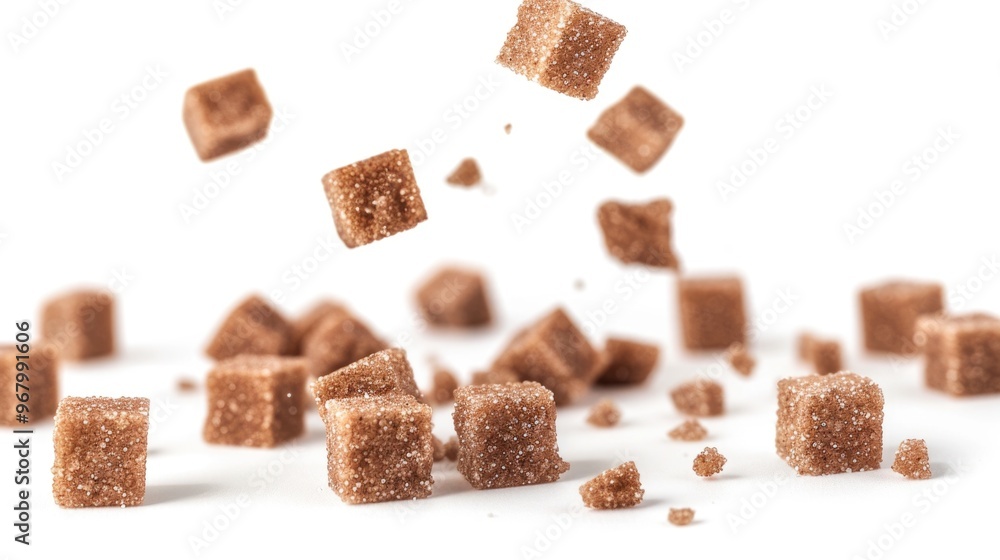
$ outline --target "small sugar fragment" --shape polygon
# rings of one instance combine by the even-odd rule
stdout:
[[[688,525],[693,521],[695,513],[693,509],[687,508],[670,508],[668,515],[668,521],[675,526],[684,526]]]
[[[598,94],[598,87],[627,31],[624,26],[568,0],[525,0],[518,9],[517,22],[510,32],[495,62],[549,89],[580,99],[592,99]]]
[[[595,383],[602,385],[638,385],[644,383],[655,369],[660,356],[660,348],[654,344],[621,338],[612,337],[607,339],[604,350],[606,364]]]
[[[644,173],[654,166],[670,148],[684,124],[684,118],[669,106],[643,87],[637,85],[621,100],[603,112],[587,134],[591,141],[610,153],[637,173]]]
[[[451,402],[454,397],[454,391],[460,386],[454,374],[449,370],[439,367],[435,367],[432,377],[432,385],[431,389],[427,394],[429,401],[434,404],[446,404]]]
[[[902,441],[897,450],[891,469],[909,479],[929,479],[932,475],[930,467],[928,451],[925,440],[921,439],[909,439]]]
[[[732,344],[725,352],[726,358],[731,367],[742,376],[747,377],[751,375],[756,364],[756,360],[751,356],[744,344],[736,342]]]
[[[618,424],[621,418],[621,413],[617,405],[609,399],[603,399],[593,406],[586,421],[593,426],[605,428],[614,426]]]
[[[194,380],[190,378],[186,377],[181,377],[176,382],[176,387],[178,391],[184,393],[188,393],[195,392],[198,387],[198,383]]]
[[[617,509],[634,507],[642,502],[644,494],[640,481],[640,476],[634,462],[630,461],[617,467],[604,471],[580,487],[580,493],[586,506],[595,509]]]
[[[248,69],[196,85],[187,91],[184,99],[183,120],[192,143],[201,161],[211,160],[245,148],[263,139],[267,134],[273,111],[253,69]]]
[[[724,413],[724,395],[722,386],[717,382],[699,379],[681,384],[670,392],[670,396],[679,413],[691,416],[717,416]]]
[[[692,467],[694,471],[698,476],[705,477],[710,477],[722,471],[727,459],[718,452],[717,448],[711,447],[707,447],[695,457]]]
[[[510,135],[512,130],[512,124],[509,123],[504,126],[504,130],[507,135]]]
[[[452,436],[449,440],[444,443],[444,457],[449,461],[454,462],[458,460],[459,450],[459,441],[456,436]]]
[[[432,435],[432,454],[434,462],[439,462],[444,460],[446,456],[444,443],[437,437]]]
[[[862,289],[859,295],[865,348],[870,351],[905,355],[917,352],[914,340],[916,322],[921,315],[940,313],[944,306],[942,285],[936,283],[907,281],[892,281]]]
[[[673,203],[665,197],[638,204],[631,204],[615,201],[604,202],[598,209],[598,221],[603,233],[606,249],[613,257],[626,264],[632,263],[675,270],[679,268],[679,261],[672,247],[672,235],[671,214],[673,210]]]
[[[689,419],[668,432],[668,437],[675,440],[682,441],[701,441],[707,437],[707,430],[695,419]]]
[[[329,172],[322,180],[338,234],[348,248],[354,248],[374,242],[410,229],[427,219],[427,215],[408,154],[406,150],[392,150]]]
[[[115,304],[113,296],[106,290],[79,290],[57,296],[47,301],[41,312],[41,338],[49,343],[53,354],[67,361],[80,361],[109,356],[115,352]]]
[[[478,185],[482,180],[481,172],[477,161],[473,158],[465,158],[460,162],[458,166],[446,179],[447,183],[455,186],[466,187],[466,188]]]

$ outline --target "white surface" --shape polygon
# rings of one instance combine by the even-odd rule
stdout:
[[[927,2],[886,40],[878,26],[902,0],[818,3],[783,0],[692,2],[588,1],[586,5],[625,24],[630,31],[595,101],[581,102],[550,92],[492,64],[519,2],[401,1],[402,10],[348,63],[340,46],[389,2],[243,2],[221,18],[209,2],[145,4],[131,2],[69,3],[16,53],[8,41],[39,8],[32,0],[3,2],[0,105],[5,111],[0,170],[0,289],[4,325],[33,316],[44,297],[78,284],[104,285],[123,267],[131,278],[119,297],[123,354],[116,360],[65,368],[65,394],[148,395],[168,412],[150,434],[147,503],[141,508],[67,511],[55,507],[50,497],[51,431],[44,427],[35,438],[32,547],[28,550],[4,537],[3,553],[15,558],[52,558],[75,551],[111,558],[194,556],[190,540],[244,492],[251,502],[200,556],[339,554],[374,546],[382,553],[520,558],[546,533],[559,534],[541,556],[739,554],[747,551],[784,557],[864,558],[873,539],[890,545],[885,558],[937,557],[980,549],[992,542],[998,398],[955,400],[922,389],[918,363],[894,364],[857,356],[856,286],[888,276],[929,278],[976,292],[948,296],[953,308],[999,310],[1000,292],[980,261],[996,256],[998,77],[996,21],[1000,6],[987,1]],[[325,295],[344,299],[383,334],[407,347],[423,382],[430,353],[466,375],[489,362],[512,331],[560,302],[600,340],[608,333],[634,334],[664,344],[666,357],[650,387],[615,394],[626,412],[624,426],[603,432],[584,425],[587,402],[558,412],[562,453],[574,466],[556,485],[474,492],[451,467],[436,468],[436,495],[415,503],[345,507],[326,486],[321,423],[315,418],[291,462],[281,463],[282,452],[209,447],[200,441],[204,395],[180,396],[173,389],[179,375],[203,376],[208,365],[199,352],[226,310],[246,293],[277,290],[290,313]],[[749,382],[723,371],[730,407],[726,417],[705,422],[728,463],[718,480],[698,480],[689,469],[699,445],[670,442],[663,433],[681,420],[664,397],[667,388],[708,368],[714,360],[682,354],[677,341],[672,277],[659,273],[626,287],[638,270],[607,258],[592,215],[604,198],[639,200],[666,195],[676,202],[676,243],[687,271],[738,271],[746,277],[752,315],[769,320],[758,344],[761,366]],[[793,334],[805,326],[846,341],[849,366],[880,381],[886,393],[885,468],[875,473],[796,479],[773,452],[774,381],[805,370],[791,360]],[[325,171],[392,148],[416,149],[439,127],[446,137],[416,169],[430,219],[410,232],[350,252],[337,241],[319,180]],[[181,97],[189,86],[252,65],[276,109],[292,115],[253,158],[245,152],[205,165],[196,159],[180,120]],[[651,88],[684,115],[688,123],[666,159],[642,178],[590,145],[584,134],[596,116],[638,82]],[[500,323],[488,333],[467,337],[429,333],[415,318],[409,295],[415,283],[443,261],[483,266],[491,276]],[[621,512],[579,512],[578,485],[624,455],[637,461],[647,493],[643,507]],[[927,438],[936,478],[910,483],[887,469],[896,444],[906,437]],[[780,147],[735,195],[723,202],[715,184],[771,137]],[[842,227],[898,178],[906,189],[854,244]],[[78,168],[58,180],[51,166],[104,118],[115,127]],[[525,232],[517,233],[510,218],[565,170],[572,182]],[[725,8],[735,18],[692,64],[679,71],[673,56]],[[479,158],[491,189],[463,191],[445,186],[442,178],[468,154]],[[904,165],[949,126],[960,138],[917,181]],[[227,187],[187,223],[179,210],[233,161],[242,165]],[[822,85],[834,95],[789,139],[782,119]],[[117,98],[142,84],[148,66],[167,74],[127,115]],[[761,504],[761,485],[783,476],[787,481],[735,531],[730,523],[748,500]],[[483,79],[497,84],[469,117],[457,119],[449,107],[470,98]],[[699,522],[681,530],[664,522],[669,506],[693,506]],[[296,285],[289,276],[328,241],[333,253]],[[916,520],[899,538],[882,535],[907,512]],[[772,306],[779,290],[791,290],[796,300],[786,312]],[[450,435],[448,410],[435,415],[438,435]],[[281,465],[281,474],[264,484],[254,473]],[[965,466],[955,479],[943,477],[951,461]],[[14,452],[5,444],[0,465],[14,466]],[[603,321],[597,313],[609,299],[617,310]]]

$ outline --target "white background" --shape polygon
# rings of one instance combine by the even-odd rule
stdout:
[[[754,552],[782,557],[864,558],[875,540],[894,558],[957,556],[988,545],[995,530],[997,397],[955,400],[923,389],[917,360],[897,364],[859,354],[856,301],[857,286],[895,276],[944,282],[952,309],[997,310],[1000,296],[986,262],[996,257],[999,61],[995,1],[925,2],[888,36],[879,27],[904,0],[655,2],[591,0],[585,4],[630,29],[596,100],[583,103],[539,87],[492,63],[516,14],[517,1],[402,0],[388,24],[370,23],[390,2],[244,2],[220,15],[220,2],[70,2],[25,41],[17,40],[42,4],[20,0],[0,6],[3,132],[0,136],[0,309],[6,326],[36,315],[43,298],[78,285],[106,286],[122,269],[130,279],[118,297],[122,350],[116,359],[64,367],[64,394],[147,395],[155,402],[145,506],[122,510],[60,510],[51,502],[51,427],[40,428],[34,440],[32,548],[14,545],[6,517],[2,551],[19,560],[81,551],[113,558],[196,556],[190,540],[245,494],[236,518],[200,552],[202,557],[339,554],[341,550],[462,557],[575,557],[583,553],[681,555]],[[621,427],[601,432],[584,424],[588,400],[559,412],[559,443],[572,469],[555,485],[476,492],[449,466],[435,467],[435,496],[415,503],[347,507],[327,488],[322,425],[312,417],[308,435],[289,450],[221,449],[200,442],[204,394],[180,395],[173,386],[181,375],[202,379],[209,365],[200,352],[226,310],[248,293],[276,291],[292,315],[322,296],[345,300],[383,335],[407,348],[422,383],[432,354],[466,377],[489,362],[513,330],[561,303],[600,341],[608,333],[634,335],[663,344],[665,359],[649,386],[615,393],[626,415]],[[878,472],[796,479],[773,451],[775,380],[807,372],[793,360],[792,339],[804,327],[843,339],[849,367],[880,381],[886,394],[885,467]],[[675,201],[676,248],[690,273],[735,271],[745,277],[751,315],[763,321],[757,374],[746,381],[678,348],[672,275],[623,266],[606,256],[593,216],[599,202],[611,198],[640,201],[659,195]],[[430,219],[412,231],[351,251],[337,241],[319,179],[331,169],[401,146],[410,149]],[[203,165],[196,157],[179,117],[188,86],[252,66],[285,124],[260,148]],[[589,143],[584,134],[599,113],[640,82],[683,113],[687,123],[671,151],[651,172],[641,177]],[[487,270],[499,319],[494,329],[473,336],[429,332],[415,317],[410,295],[418,280],[446,261]],[[699,373],[718,374],[726,387],[729,413],[704,423],[729,462],[719,478],[701,481],[689,469],[701,445],[670,442],[663,433],[681,420],[665,397],[668,388]],[[643,506],[620,512],[580,512],[579,484],[625,457],[636,460],[647,492]],[[935,479],[909,482],[887,469],[899,440],[927,438]],[[721,196],[717,185],[770,137],[779,147],[730,197]],[[465,156],[478,157],[489,187],[466,191],[447,186],[442,179]],[[53,171],[103,118],[114,128],[67,174]],[[948,128],[958,138],[917,176],[912,163]],[[697,524],[677,529],[664,521],[669,507],[694,507]],[[531,200],[546,203],[541,215],[520,232],[511,221]],[[877,216],[852,242],[843,229],[874,203]],[[378,32],[350,58],[343,51],[366,25]],[[553,199],[538,195],[564,171],[571,182]],[[206,186],[233,162],[241,164],[222,191]],[[435,413],[437,435],[451,435],[450,410]],[[181,215],[199,193],[211,198],[195,216]],[[445,135],[428,157],[419,155],[436,128]],[[149,68],[166,75],[152,88],[141,88]],[[814,87],[833,94],[804,111]],[[786,115],[800,109],[800,126],[788,136]],[[795,303],[774,308],[778,292],[791,290]],[[901,182],[887,209],[876,197]],[[14,466],[14,453],[5,443],[0,465]],[[475,109],[461,117],[451,107],[464,102]],[[914,525],[890,531],[907,514]],[[310,269],[294,283],[295,267]],[[610,300],[614,313],[597,313]]]

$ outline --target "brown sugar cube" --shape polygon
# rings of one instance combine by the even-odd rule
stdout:
[[[682,441],[701,441],[707,437],[707,431],[696,419],[689,419],[668,432],[668,437],[675,440]]]
[[[41,336],[51,347],[56,349],[58,356],[66,360],[75,361],[107,356],[115,353],[115,308],[113,296],[106,291],[92,290],[81,290],[56,297],[48,301],[44,306],[41,313]]]
[[[470,385],[488,385],[497,384],[516,383],[520,382],[518,375],[512,371],[507,369],[496,369],[479,372],[475,372],[472,376]]]
[[[641,86],[636,86],[621,100],[603,112],[588,132],[588,136],[592,141],[638,173],[644,173],[656,164],[669,149],[684,124],[684,118],[665,103]]]
[[[943,310],[943,291],[940,284],[924,282],[892,281],[860,290],[860,303],[865,347],[868,351],[901,354],[910,354],[916,351],[914,339],[916,321],[920,315],[938,313]]]
[[[799,338],[799,357],[811,365],[814,373],[825,375],[839,372],[843,370],[841,346],[836,340],[820,339],[808,333],[803,333]]]
[[[724,413],[724,395],[722,386],[716,382],[708,380],[695,380],[681,384],[670,392],[671,399],[679,412],[686,415],[695,416],[717,416]]]
[[[891,469],[909,479],[928,479],[932,476],[926,442],[922,439],[909,439],[902,441],[897,450]]]
[[[393,394],[330,400],[326,402],[324,416],[327,432],[328,478],[330,486],[344,503],[355,504],[424,498],[430,495],[434,481],[431,474],[433,463],[431,408],[409,395]]]
[[[698,454],[693,461],[692,468],[697,475],[703,477],[710,477],[722,471],[724,466],[727,461],[725,457],[718,452],[717,448],[713,447],[706,447],[703,451]]]
[[[446,178],[446,182],[452,185],[464,187],[472,187],[479,184],[482,179],[481,172],[477,162],[474,158],[466,158],[461,161],[456,169]]]
[[[438,438],[432,435],[432,454],[434,462],[439,462],[444,460],[446,456],[444,443]]]
[[[416,292],[416,299],[420,313],[426,322],[436,326],[455,327],[478,327],[491,324],[492,316],[485,281],[482,275],[474,271],[453,267],[445,267],[438,271],[421,285]]]
[[[422,396],[415,382],[412,368],[407,358],[405,350],[394,348],[377,352],[317,379],[310,387],[321,412],[327,400],[390,394],[407,394],[419,400]]]
[[[871,470],[880,468],[882,453],[882,428],[884,397],[879,386],[868,378],[849,372],[827,375],[814,375],[780,380],[778,384],[778,401],[776,446],[778,455],[801,475],[821,475]]]
[[[717,278],[683,278],[678,280],[679,312],[685,347],[690,350],[724,350],[734,343],[746,343],[746,317],[742,281],[735,277],[719,277]]]
[[[726,350],[726,358],[733,369],[738,373],[746,377],[751,375],[756,364],[756,360],[750,355],[744,344],[740,343],[734,343]]]
[[[200,160],[207,161],[237,151],[258,142],[266,136],[273,112],[254,70],[247,69],[242,71],[215,79],[190,88],[185,95],[183,113],[184,124]]]
[[[688,525],[693,521],[695,513],[693,509],[687,508],[670,508],[668,515],[668,521],[672,524],[678,526],[684,526]]]
[[[572,97],[590,100],[598,94],[598,87],[627,31],[624,26],[568,0],[525,0],[518,9],[517,22],[510,32],[495,62],[545,87]]]
[[[604,471],[580,487],[580,493],[586,506],[595,509],[617,509],[634,507],[641,503],[645,492],[641,486],[639,473],[634,462],[630,461],[617,467]]]
[[[392,150],[329,172],[322,180],[327,198],[332,210],[335,226],[338,234],[349,249],[362,246],[413,228],[427,217],[408,154],[406,150]]]
[[[123,507],[140,505],[144,499],[146,483],[147,440],[149,428],[149,398],[67,397],[59,403],[53,436],[55,455],[53,468],[53,496],[57,505],[67,508],[117,506]]]
[[[5,387],[0,394],[0,426],[25,426],[42,422],[54,417],[59,403],[59,365],[58,358],[48,358],[45,354],[49,352],[56,353],[55,347],[42,343],[27,342],[8,346],[0,346],[0,386]],[[27,395],[27,401],[22,401],[17,397],[22,394]],[[21,423],[18,418],[22,416],[28,420]]]
[[[337,302],[329,300],[323,300],[314,304],[305,312],[290,322],[291,323],[294,353],[301,354],[304,340],[317,326],[330,316],[350,313],[345,306]]]
[[[428,393],[428,397],[431,402],[437,404],[445,404],[451,402],[454,398],[454,392],[459,386],[458,381],[453,373],[446,369],[436,367],[432,375],[432,385],[431,389]]]
[[[273,447],[300,436],[304,431],[305,386],[307,377],[306,361],[300,359],[265,356],[242,355],[218,363],[208,374],[206,385],[208,412],[203,431],[204,440],[209,443],[257,447]]]
[[[444,443],[444,455],[447,460],[453,462],[457,462],[460,448],[458,438],[453,435],[448,441]]]
[[[586,392],[604,367],[604,360],[563,310],[558,308],[515,336],[494,363],[492,369],[508,369],[516,372],[521,380],[539,382],[553,392],[556,404],[560,406],[571,403]]]
[[[253,294],[235,307],[224,320],[206,349],[206,354],[218,361],[244,354],[259,355],[289,355],[293,350],[293,334],[291,325],[282,314],[261,297]]]
[[[679,269],[679,261],[672,247],[671,216],[673,205],[670,200],[663,198],[639,204],[628,204],[616,201],[605,202],[598,209],[598,221],[603,233],[606,248],[611,255],[623,263],[633,263],[662,268]]]
[[[621,412],[615,403],[609,399],[603,399],[596,404],[591,410],[586,421],[591,425],[599,427],[612,427],[618,424],[621,418]]]
[[[475,489],[500,488],[554,482],[570,467],[559,455],[556,433],[556,413],[553,393],[539,383],[526,382],[517,384],[468,386],[455,391],[456,402],[453,417],[459,444],[457,468]]]
[[[301,345],[301,355],[310,361],[313,375],[324,376],[372,354],[388,348],[387,344],[375,335],[363,321],[341,306],[339,309],[330,309],[326,317],[319,321],[304,338]]]
[[[604,350],[606,365],[595,382],[601,385],[638,385],[644,383],[655,368],[659,359],[660,351],[657,345],[627,339],[611,337],[607,339]]]
[[[957,316],[937,316],[925,317],[918,320],[916,341],[923,351],[925,360],[925,383],[928,387],[958,396],[1000,393],[1000,319],[990,315],[977,313]]]

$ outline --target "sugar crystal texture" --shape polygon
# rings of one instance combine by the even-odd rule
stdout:
[[[606,248],[611,255],[623,263],[633,263],[662,268],[679,269],[679,261],[672,247],[672,237],[671,214],[674,206],[670,200],[663,198],[639,204],[631,204],[615,201],[604,202],[598,209],[598,221],[603,233]]]
[[[553,392],[557,405],[569,404],[581,396],[587,391],[604,367],[604,358],[591,345],[584,335],[562,309],[555,309],[532,325],[517,334],[493,364],[492,369],[508,369],[514,371],[522,381],[537,381]]]
[[[329,308],[327,314],[315,324],[301,342],[301,355],[310,361],[312,374],[317,377],[326,375],[381,350],[387,349],[388,345],[376,335],[372,331],[360,318],[341,306],[337,308]]]
[[[485,281],[482,274],[475,271],[457,267],[449,266],[439,270],[421,284],[416,293],[416,299],[421,316],[431,325],[457,328],[480,327],[491,323],[492,315]]]
[[[627,31],[624,26],[568,0],[525,0],[518,9],[517,22],[510,31],[496,61],[511,70],[552,90],[581,99],[592,99],[598,94],[598,87]]]
[[[5,387],[0,393],[0,425],[24,427],[51,419],[56,413],[59,401],[59,361],[56,348],[48,344],[29,342],[26,349],[20,342],[17,346],[0,346],[0,386]],[[29,401],[23,402],[17,397],[21,394],[26,394]],[[21,423],[17,417],[22,414],[29,420]],[[24,405],[25,412],[18,412],[18,405]],[[26,389],[17,388],[17,384],[24,385]],[[19,352],[19,347],[28,352]]]
[[[751,356],[744,344],[738,342],[733,344],[726,350],[726,358],[733,369],[738,373],[746,377],[751,375],[756,364],[756,360]]]
[[[389,394],[376,396],[333,399],[326,402],[324,416],[327,432],[328,474],[329,485],[346,504],[358,504],[424,498],[431,494],[433,483],[431,472],[434,460],[433,453],[431,411],[430,406],[420,403],[413,396],[402,394]]]
[[[684,526],[688,525],[693,521],[695,513],[693,509],[687,508],[670,508],[668,515],[668,521],[672,524],[678,526]]]
[[[311,386],[317,404],[322,412],[324,405],[328,400],[391,394],[403,394],[412,396],[417,399],[423,398],[415,382],[412,368],[407,358],[405,350],[392,348],[377,352],[317,379]]]
[[[482,179],[481,171],[477,162],[474,158],[466,158],[461,161],[456,169],[446,178],[446,182],[452,185],[464,187],[472,187],[478,185]]]
[[[660,348],[654,344],[621,338],[609,337],[604,345],[605,365],[596,381],[599,385],[636,385],[644,383],[649,377],[655,368],[660,356]]]
[[[859,295],[865,348],[870,351],[899,354],[913,354],[917,350],[914,342],[915,326],[920,315],[940,313],[943,309],[943,291],[941,285],[936,283],[905,281],[891,281],[861,290]]]
[[[556,432],[556,410],[552,392],[537,382],[525,382],[517,384],[468,386],[455,391],[454,423],[459,443],[458,470],[475,489],[500,488],[554,482],[570,467],[559,455]]]
[[[799,352],[800,358],[809,364],[813,373],[824,375],[843,371],[842,353],[840,343],[835,340],[818,338],[809,333],[803,333],[799,338]]]
[[[641,486],[639,473],[634,462],[630,461],[617,467],[604,471],[580,487],[580,493],[586,506],[595,509],[617,509],[634,507],[641,503],[645,492]]]
[[[680,413],[692,416],[717,416],[724,413],[724,394],[722,386],[714,381],[699,379],[683,383],[672,390],[670,396],[675,406]]]
[[[646,172],[658,162],[669,149],[683,126],[684,120],[681,115],[644,88],[638,86],[633,89],[621,100],[603,112],[597,121],[588,132],[588,136],[592,141],[638,173]]]
[[[695,419],[689,419],[668,432],[668,437],[675,440],[682,441],[701,441],[707,437],[707,430]]]
[[[454,400],[454,392],[459,386],[458,381],[453,373],[446,369],[439,367],[435,367],[432,376],[432,385],[431,389],[427,394],[429,401],[435,404],[446,404]]]
[[[62,359],[76,361],[108,356],[115,352],[115,302],[110,292],[99,290],[80,290],[55,297],[46,302],[41,312],[41,336]]]
[[[338,234],[349,249],[362,246],[413,228],[422,221],[427,220],[427,216],[409,157],[406,150],[392,150],[329,172],[323,178],[324,189],[333,213],[334,222]]]
[[[932,475],[930,467],[928,451],[926,443],[923,439],[909,439],[902,441],[897,450],[891,469],[909,479],[929,479]]]
[[[928,387],[957,396],[961,396],[1000,393],[1000,319],[990,315],[979,313],[955,316],[928,316],[918,320],[916,340],[924,354],[925,362],[925,383]]]
[[[778,384],[778,401],[776,446],[778,455],[801,475],[821,475],[872,470],[880,468],[882,453],[882,429],[884,398],[880,387],[870,379],[851,372],[782,379]]]
[[[306,337],[320,324],[327,318],[331,316],[343,314],[350,314],[346,307],[340,303],[330,300],[322,300],[315,303],[303,313],[291,321],[291,325],[293,337],[293,345],[296,354],[301,354],[302,350],[302,345]]]
[[[698,454],[693,461],[692,468],[697,475],[703,477],[710,477],[722,471],[727,459],[714,447],[705,447],[703,451]]]
[[[520,382],[518,375],[513,371],[506,369],[492,369],[487,371],[475,372],[472,376],[471,385],[488,385],[497,384],[516,383]]]
[[[208,443],[256,447],[273,447],[300,436],[304,431],[305,392],[307,376],[307,364],[303,359],[269,356],[241,355],[218,363],[209,373],[206,382],[208,413],[203,430],[203,437]]]
[[[719,277],[715,278],[682,278],[678,280],[679,314],[685,347],[691,350],[724,350],[734,343],[746,343],[745,336],[747,327],[742,284],[741,279],[734,277]]]
[[[598,427],[612,427],[618,424],[621,418],[621,412],[617,405],[609,399],[602,399],[591,409],[587,419],[588,424]]]
[[[146,483],[147,440],[149,428],[149,398],[68,397],[59,402],[53,437],[56,458],[52,467],[53,481],[53,496],[57,505],[68,508],[116,506],[123,507],[140,505],[144,499]]]
[[[279,311],[262,298],[253,294],[231,310],[220,326],[206,349],[206,354],[216,360],[222,360],[244,354],[261,355],[286,355],[292,353],[294,344],[292,326]]]
[[[190,88],[184,98],[183,120],[191,140],[200,159],[206,161],[237,151],[258,142],[266,136],[273,112],[254,70],[248,69],[215,79]]]

